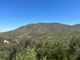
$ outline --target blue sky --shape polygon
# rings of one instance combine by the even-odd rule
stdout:
[[[12,30],[17,28],[21,26],[33,23],[45,22],[48,23],[52,22],[50,23],[54,22],[52,23],[56,22],[66,24],[72,25],[75,24],[79,24],[80,22],[80,0],[0,0],[0,32],[2,32]]]

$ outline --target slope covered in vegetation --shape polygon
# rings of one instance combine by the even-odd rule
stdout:
[[[58,23],[39,23],[37,24],[30,24],[26,26],[23,26],[15,30],[3,33],[0,34],[0,60],[80,60],[80,28],[75,25],[72,26]],[[9,44],[5,44],[4,41],[5,39],[11,43]]]

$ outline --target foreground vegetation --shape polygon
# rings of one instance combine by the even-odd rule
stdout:
[[[27,38],[27,39],[25,38],[19,42],[21,43],[19,44],[13,43],[15,44],[8,46],[7,44],[4,48],[4,52],[2,49],[0,52],[0,60],[80,60],[80,35],[76,35],[68,36],[70,35],[67,36],[64,35],[60,36],[54,36],[52,37],[50,36],[46,38],[37,38],[31,39],[33,38]]]

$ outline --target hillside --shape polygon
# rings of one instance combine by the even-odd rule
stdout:
[[[31,24],[20,27],[14,30],[2,33],[0,33],[0,60],[80,60],[80,31],[79,24],[77,25],[69,25],[58,23],[38,23],[36,24]],[[4,41],[5,40],[9,42],[11,43],[9,44],[5,44]]]
[[[80,28],[80,24],[74,24],[76,25],[72,25],[75,27]]]
[[[34,36],[34,35],[38,36],[39,35],[52,34],[62,34],[71,33],[69,34],[76,33],[80,33],[80,29],[75,25],[75,27],[73,26],[68,25],[64,24],[56,23],[39,23],[37,24],[31,24],[24,26],[21,27],[16,29],[16,30],[11,31],[0,34],[0,36],[5,37],[13,37],[11,38],[17,37],[30,36]]]

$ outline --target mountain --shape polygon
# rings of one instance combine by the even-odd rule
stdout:
[[[75,27],[80,28],[80,24],[74,24],[76,25],[72,25]]]
[[[0,37],[3,36],[1,37],[6,37],[10,38],[8,37],[12,38],[16,37],[15,38],[28,36],[32,36],[37,37],[38,35],[38,37],[43,35],[54,34],[64,34],[68,33],[71,34],[76,33],[80,33],[80,28],[77,27],[79,27],[79,23],[78,25],[74,25],[72,26],[64,24],[58,23],[39,23],[35,24],[31,24],[20,27],[15,30],[7,32],[5,32],[1,34],[0,33]]]
[[[34,53],[36,58],[36,59],[33,60],[54,60],[52,59],[57,60],[66,60],[64,59],[68,60],[72,59],[71,60],[75,59],[73,60],[79,60],[80,56],[80,31],[79,24],[77,25],[72,25],[74,26],[58,23],[38,23],[36,24],[31,24],[20,27],[14,30],[2,33],[0,33],[0,60],[24,60],[24,58],[28,56],[28,57],[32,57],[29,60],[33,57],[30,56],[34,56]],[[10,43],[6,43],[3,41],[6,41]],[[68,56],[72,56],[73,57],[68,57]],[[78,58],[73,58],[76,57]],[[44,59],[45,58],[47,59]]]

